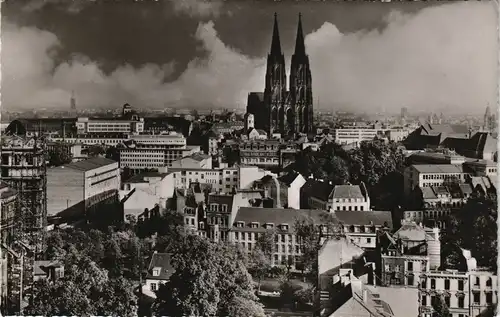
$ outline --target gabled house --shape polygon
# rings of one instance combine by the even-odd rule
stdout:
[[[370,199],[365,185],[362,181],[360,185],[334,185],[330,182],[327,182],[320,180],[309,179],[303,188],[302,197],[307,197],[308,205],[309,208],[333,211],[366,211],[370,210]]]
[[[173,273],[174,269],[171,264],[171,254],[167,253],[159,253],[155,251],[155,252],[152,256],[148,269],[145,284],[142,288],[142,293],[152,298],[156,298],[155,292],[158,290],[160,285],[163,284],[168,283],[170,277]]]

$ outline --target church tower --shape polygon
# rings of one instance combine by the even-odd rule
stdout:
[[[278,27],[277,14],[275,13],[274,23],[271,47],[270,53],[268,54],[266,75],[264,96],[264,100],[266,107],[266,116],[262,116],[262,118],[266,118],[270,121],[261,125],[265,128],[266,132],[271,132],[279,130],[280,124],[283,120],[283,102],[286,92],[286,74],[284,53],[282,53]],[[260,122],[256,122],[256,126],[261,126]]]
[[[313,130],[313,105],[312,84],[312,80],[310,68],[309,58],[306,53],[301,20],[301,13],[299,16],[297,31],[295,49],[291,62],[290,81],[290,91],[293,109],[287,109],[287,117],[290,127],[295,127],[293,132],[304,133],[311,133]]]

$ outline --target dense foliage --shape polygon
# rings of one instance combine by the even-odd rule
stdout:
[[[432,317],[449,317],[450,315],[449,309],[444,300],[443,296],[435,296],[434,299],[431,304],[433,309]]]
[[[309,148],[297,154],[296,162],[291,166],[306,177],[312,175],[317,179],[322,179],[326,181],[330,181],[335,185],[350,183],[354,184],[365,183],[372,199],[372,203],[380,209],[392,209],[403,202],[399,201],[402,196],[402,172],[405,162],[404,154],[396,143],[387,143],[381,140],[363,141],[358,148],[344,150],[340,145],[333,143],[324,144],[319,151],[314,151]]]
[[[497,224],[496,220],[498,211],[496,197],[483,197],[471,197],[464,207],[451,216],[446,229],[441,237],[442,247],[443,267],[458,267],[463,266],[463,256],[460,248],[472,251],[472,256],[476,258],[478,266],[485,267],[494,272],[497,270]]]
[[[184,239],[176,241],[175,245],[171,247],[172,255],[172,264],[175,270],[168,283],[161,286],[157,293],[157,299],[153,306],[154,315],[183,316],[264,316],[264,312],[254,292],[254,285],[252,279],[245,266],[244,255],[234,246],[212,242],[194,235],[188,235]]]
[[[68,150],[68,149],[63,143],[57,142],[48,153],[48,157],[49,165],[52,166],[59,166],[71,163],[72,159],[72,155]]]

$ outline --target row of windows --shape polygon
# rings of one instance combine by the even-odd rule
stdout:
[[[426,180],[445,180],[456,179],[460,179],[461,175],[462,174],[432,174],[428,175],[423,175],[423,177],[422,178]]]
[[[476,276],[477,277],[471,277],[474,286],[480,286],[480,278]],[[458,290],[463,291],[464,289],[464,280],[458,280]],[[450,290],[450,281],[449,279],[445,279],[444,284],[444,289],[446,290]],[[436,279],[432,278],[430,281],[431,281],[431,289],[436,289]],[[486,287],[491,287],[492,285],[492,279],[490,276],[486,281]]]
[[[358,206],[337,206],[336,210],[338,211],[342,210],[343,211],[358,211]],[[364,206],[359,206],[359,211],[364,211]]]

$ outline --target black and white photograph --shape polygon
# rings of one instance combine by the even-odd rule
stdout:
[[[500,48],[499,0],[472,1],[140,0],[2,0],[1,5],[0,162],[0,316],[343,317],[497,317],[499,277],[498,254],[497,193]]]

